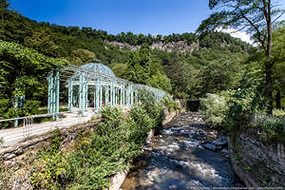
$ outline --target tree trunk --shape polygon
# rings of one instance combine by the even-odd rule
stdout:
[[[273,88],[272,73],[272,69],[273,65],[270,61],[270,59],[268,59],[265,66],[266,82],[266,89],[267,105],[267,112],[268,114],[272,114],[273,106]]]
[[[266,9],[265,14],[266,21],[267,25],[267,39],[266,58],[265,68],[266,80],[266,87],[267,105],[267,110],[268,114],[272,114],[273,106],[273,86],[272,73],[273,63],[271,59],[272,43],[272,31],[271,12],[271,0],[268,0],[268,2],[264,1],[265,9]]]
[[[277,109],[281,109],[281,94],[280,90],[278,90],[275,96],[276,107]]]

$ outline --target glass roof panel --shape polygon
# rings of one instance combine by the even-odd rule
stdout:
[[[113,71],[108,67],[106,65],[99,63],[87,63],[89,64],[85,64],[81,66],[81,68],[88,71],[93,72],[101,73],[105,75],[115,77],[115,75]]]

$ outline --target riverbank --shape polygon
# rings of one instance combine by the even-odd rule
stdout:
[[[229,138],[230,151],[231,162],[234,170],[237,175],[244,183],[248,187],[274,187],[277,189],[283,189],[285,185],[285,158],[284,143],[278,142],[264,142],[256,135],[256,131],[248,129],[244,131],[238,131],[234,137]]]

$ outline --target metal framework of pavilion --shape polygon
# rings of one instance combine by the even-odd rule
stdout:
[[[166,95],[165,91],[145,85],[138,84],[116,77],[112,70],[108,67],[100,63],[89,63],[81,66],[69,65],[63,68],[54,69],[48,76],[48,113],[53,114],[56,118],[60,110],[60,94],[63,87],[67,89],[66,95],[69,112],[78,112],[82,117],[89,110],[99,113],[102,108],[107,105],[112,106],[119,106],[123,108],[128,108],[138,101],[139,90],[145,90],[152,93],[157,101],[161,99]]]

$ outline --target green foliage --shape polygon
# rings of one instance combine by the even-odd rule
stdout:
[[[163,106],[167,108],[169,112],[177,111],[181,109],[178,103],[175,101],[168,95],[169,96],[165,96],[162,100],[162,104],[165,105]]]
[[[30,115],[34,115],[38,113],[39,113],[40,102],[35,100],[29,100],[25,101],[24,107],[18,109],[19,115],[25,116]]]
[[[284,79],[285,75],[285,66],[284,62],[285,58],[285,45],[284,47],[285,36],[284,31],[285,33],[285,27],[283,26],[274,31],[273,33],[273,37],[272,58],[275,64],[274,63],[273,72],[273,83],[276,96],[275,95],[276,106],[281,106],[277,108],[279,108],[283,106],[285,106],[285,104],[282,105],[281,98],[284,97],[285,93],[285,83]],[[280,96],[277,96],[279,92]],[[277,104],[281,103],[280,104],[280,105]]]
[[[67,159],[68,156],[59,151],[61,140],[61,134],[59,129],[57,127],[57,129],[53,131],[52,140],[51,138],[50,146],[46,147],[45,151],[41,152],[40,151],[39,157],[35,162],[34,164],[33,171],[30,177],[32,183],[34,188],[39,189],[60,189],[61,185],[67,177],[66,175],[68,170],[70,170],[70,166],[66,159]]]
[[[48,56],[53,57],[63,57],[64,55],[64,49],[59,45],[55,42],[60,40],[60,36],[54,34],[51,28],[45,27],[41,27],[33,30],[31,35],[26,36],[24,40],[24,45],[28,47],[30,47]]]
[[[285,122],[284,117],[280,117],[270,116],[263,114],[258,113],[254,115],[254,119],[251,122],[252,127],[253,127],[257,128],[259,132],[259,136],[260,136],[262,140],[269,141],[275,139],[276,139],[282,134],[284,134],[285,130]]]
[[[227,114],[225,124],[228,129],[235,127],[245,126],[248,125],[251,115],[257,112],[262,112],[265,110],[264,97],[262,93],[263,82],[262,81],[262,77],[259,70],[255,68],[247,68],[246,72],[243,75],[236,90],[230,91],[226,94],[228,100],[229,110]]]
[[[159,125],[160,124],[159,121],[161,121],[162,117],[162,107],[161,102],[158,103],[155,99],[152,93],[151,93],[147,91],[139,91],[139,101],[143,103],[139,106],[143,106],[141,107],[146,110],[146,111],[149,115],[152,118],[156,121],[155,126]]]
[[[214,94],[207,94],[207,97],[202,99],[201,102],[201,106],[204,113],[206,117],[205,120],[209,125],[216,127],[221,127],[223,124],[225,120],[226,114],[227,113],[229,108],[228,107],[225,97]]]
[[[188,63],[190,63],[195,61],[197,61],[192,58],[188,60],[182,56],[174,55],[170,58],[169,59],[169,63],[166,67],[166,72],[168,76],[171,80],[171,83],[175,97],[186,99],[191,93],[192,97],[194,93],[195,94],[194,90],[194,86],[196,86],[198,80],[199,80],[197,76],[198,72],[198,69],[193,66],[194,65]]]
[[[273,116],[278,117],[285,117],[285,111],[281,109],[273,109]]]
[[[168,42],[174,42],[185,41],[189,44],[191,44],[196,41],[196,37],[193,33],[171,34],[170,34],[166,36],[158,35],[156,36],[139,34],[137,35],[130,32],[124,33],[126,32],[123,32],[116,35],[117,36],[109,35],[108,40],[111,41],[115,41],[125,43],[127,43],[131,45],[143,45],[145,44],[150,45],[154,43],[157,43],[161,41]]]
[[[241,54],[226,54],[224,51],[222,56],[220,52],[216,52],[216,59],[212,60],[209,60],[209,63],[200,69],[201,71],[198,76],[200,80],[199,81],[197,87],[197,89],[201,96],[206,93],[217,93],[226,90],[231,89],[238,85],[243,68],[242,64],[241,64],[244,58],[245,57]]]
[[[229,131],[242,126],[248,126],[251,117],[254,113],[259,112],[263,112],[265,108],[264,102],[263,95],[260,93],[263,85],[262,81],[261,72],[255,67],[247,67],[246,71],[242,74],[239,82],[235,89],[221,92],[219,95],[208,95],[208,97],[202,100],[202,104],[206,115],[206,120],[212,125],[224,126],[222,127]]]
[[[137,83],[149,85],[155,87],[160,88],[166,91],[171,91],[171,87],[170,80],[165,73],[161,64],[160,60],[156,57],[148,46],[142,46],[139,50],[131,53],[127,65],[125,77],[129,80]]]
[[[136,122],[139,127],[142,128],[143,131],[148,131],[148,130],[156,127],[156,125],[155,118],[150,117],[150,114],[146,111],[148,110],[144,109],[141,105],[134,105],[131,110],[129,114],[130,114],[130,119],[131,119]]]
[[[151,85],[150,86],[164,90],[168,92],[171,92],[172,88],[171,86],[170,79],[164,74],[162,74],[158,71],[156,74],[152,75],[150,79],[148,79],[147,84],[147,85]]]
[[[67,155],[65,155],[61,153],[57,153],[55,154],[46,154],[42,155],[40,159],[38,159],[34,165],[34,169],[30,177],[31,181],[32,184],[35,189],[60,189],[61,187],[62,182],[67,178],[66,174],[70,169],[69,163],[68,163],[66,159]]]
[[[113,107],[105,107],[102,111],[102,121],[88,134],[77,138],[75,150],[65,153],[58,151],[58,144],[59,140],[55,137],[52,143],[51,150],[46,151],[36,162],[31,176],[31,180],[34,188],[41,189],[58,189],[62,188],[75,189],[103,189],[109,187],[110,177],[117,172],[124,170],[129,167],[130,162],[141,153],[143,145],[147,136],[147,132],[152,128],[156,127],[159,122],[157,114],[162,112],[161,107],[153,103],[151,108],[148,102],[141,101],[141,105],[135,105],[130,111],[126,118],[123,113],[119,108]],[[149,95],[144,95],[144,100],[151,100],[155,99]]]
[[[126,74],[128,68],[126,67],[128,67],[127,64],[119,63],[115,63],[111,65],[112,70],[115,74],[116,76],[121,78],[125,78],[125,74]]]
[[[76,49],[78,50],[73,50],[71,53],[70,58],[71,56],[70,60],[72,64],[76,64],[78,65],[90,62],[96,58],[96,57],[95,53],[85,49]]]
[[[206,33],[200,36],[199,42],[201,47],[204,48],[213,49],[213,51],[217,50],[230,51],[231,53],[250,52],[252,49],[252,47],[248,44],[246,42],[242,41],[239,39],[231,37],[230,34],[220,32],[212,31],[214,32]],[[213,55],[216,56],[218,55]]]
[[[117,107],[116,107],[107,106],[102,109],[101,114],[102,121],[105,121],[104,125],[108,125],[108,128],[112,129],[116,129],[119,125],[120,126],[123,120],[123,114],[121,109]],[[104,127],[103,130],[104,132]]]
[[[0,113],[1,117],[7,118],[18,115],[20,116],[34,114],[36,113],[39,106],[39,100],[46,99],[47,97],[46,91],[47,89],[46,75],[53,67],[63,65],[67,63],[66,60],[47,57],[41,54],[36,51],[17,44],[3,41],[0,41],[0,59],[3,64],[1,68],[0,81],[0,96],[1,100],[0,102],[1,106]],[[21,109],[16,111],[13,105],[14,103],[14,97],[19,97],[25,95],[26,103],[25,107]]]

